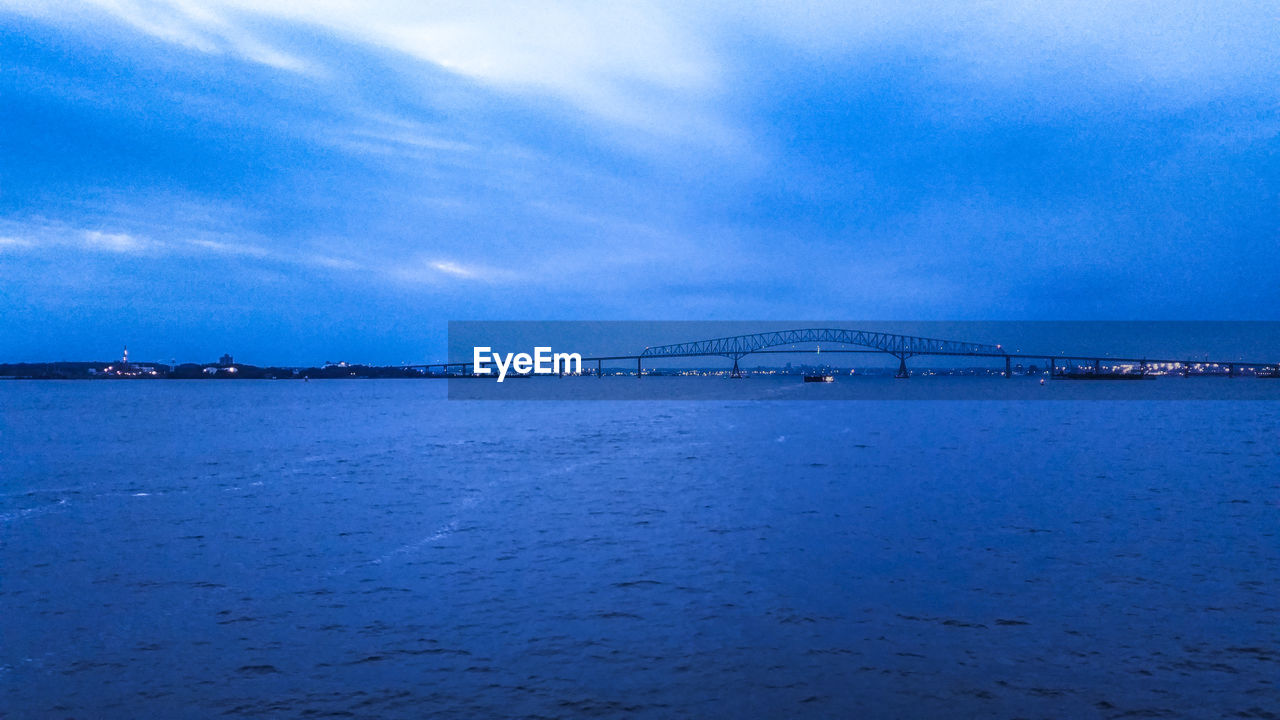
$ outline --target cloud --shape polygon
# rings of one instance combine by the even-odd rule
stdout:
[[[1197,0],[999,0],[991,2],[956,2],[952,0],[902,0],[898,2],[833,2],[829,0],[797,0],[784,5],[764,3],[749,8],[746,24],[767,29],[790,44],[822,56],[847,55],[868,47],[901,46],[965,74],[961,79],[1003,83],[1036,75],[1070,73],[1076,82],[1181,85],[1208,91],[1249,89],[1275,92],[1280,70],[1274,59],[1280,51],[1280,13],[1270,0],[1243,0],[1227,3],[1208,3]]]
[[[63,4],[46,0],[0,0],[0,5],[53,22],[91,25],[94,15],[107,15],[151,37],[204,53],[236,55],[250,61],[292,72],[319,72],[328,62],[298,40],[299,33],[279,33],[282,26],[292,25],[423,61],[496,89],[555,97],[575,108],[616,123],[663,133],[714,129],[715,122],[702,111],[700,99],[716,88],[718,69],[711,53],[674,17],[651,3],[605,4],[578,1],[525,4],[488,1],[427,3],[403,1],[354,3],[329,0],[260,2],[245,0],[92,0],[71,17]]]
[[[259,258],[271,258],[274,254],[265,248],[239,242],[230,242],[222,240],[215,240],[204,238],[188,240],[188,245],[221,254],[236,255]]]
[[[214,54],[232,54],[263,65],[294,72],[310,72],[315,68],[299,57],[269,43],[242,25],[244,18],[227,14],[228,8],[217,3],[203,3],[190,0],[87,0],[78,7],[69,8],[65,4],[48,0],[5,0],[2,4],[27,14],[57,21],[93,24],[93,15],[105,13],[144,33],[164,41],[202,52]]]
[[[1137,92],[1175,106],[1227,94],[1260,93],[1275,97],[1280,86],[1280,14],[1269,0],[1207,4],[1198,0],[996,0],[977,2],[946,0],[857,1],[821,0],[752,4],[713,0],[693,4],[664,0],[609,3],[572,0],[537,2],[380,0],[360,3],[341,0],[90,0],[73,12],[54,0],[0,0],[0,5],[51,22],[93,28],[105,16],[155,38],[199,52],[234,56],[286,72],[323,76],[342,72],[350,58],[333,55],[334,45],[314,42],[319,34],[377,54],[414,60],[447,71],[494,92],[546,101],[577,114],[611,141],[650,156],[684,155],[683,148],[710,150],[748,165],[767,139],[753,136],[747,119],[733,113],[738,102],[754,103],[771,89],[756,79],[779,51],[807,53],[853,82],[888,50],[923,61],[938,80],[956,85],[964,98],[945,111],[983,113],[984,101],[972,102],[975,87],[1056,109],[1097,102],[1098,90]],[[472,144],[436,127],[393,126],[327,131],[327,142],[353,153],[431,160],[443,153],[467,152]],[[412,63],[394,62],[383,68],[411,88],[429,76]]]
[[[455,260],[424,257],[419,257],[417,260],[402,264],[397,264],[386,268],[385,273],[394,279],[410,284],[429,285],[438,285],[445,281],[463,281],[479,283],[502,283],[520,280],[519,274],[510,270],[489,266],[459,262]]]
[[[1275,56],[1280,49],[1280,15],[1271,1],[1253,0],[1209,4],[1197,1],[1042,0],[854,2],[843,0],[797,0],[783,4],[697,3],[651,0],[618,4],[571,0],[522,4],[483,0],[422,3],[411,0],[348,2],[341,0],[209,0],[90,0],[76,13],[51,0],[0,0],[0,6],[59,22],[102,12],[159,39],[203,52],[234,54],[251,61],[290,71],[307,72],[325,64],[304,39],[271,24],[301,26],[427,62],[494,87],[550,95],[601,117],[629,124],[649,124],[669,118],[673,102],[683,112],[700,111],[727,82],[727,44],[740,42],[741,35],[771,37],[821,56],[846,55],[870,47],[898,44],[950,63],[977,64],[989,72],[1020,73],[1048,64],[1070,67],[1082,58],[1099,73],[1118,73],[1150,81],[1276,78]]]
[[[22,238],[0,235],[0,250],[3,250],[7,248],[22,248],[29,247],[33,244],[31,242]]]
[[[430,267],[442,273],[456,277],[468,279],[476,277],[477,273],[475,270],[464,267],[449,261],[435,261],[430,263]]]
[[[83,232],[82,236],[85,243],[90,248],[119,253],[134,253],[144,250],[149,246],[148,242],[127,233],[109,233],[93,230]]]
[[[135,231],[109,231],[85,229],[69,223],[36,219],[24,221],[0,218],[0,252],[8,248],[52,251],[77,247],[112,254],[146,254],[153,257],[180,258],[219,256],[259,268],[286,265],[359,274],[371,273],[371,266],[358,260],[308,248],[273,248],[271,239],[246,231],[233,232],[217,231],[190,225],[179,227],[160,224],[144,226],[145,235]],[[466,272],[461,266],[450,266],[460,272]]]
[[[297,258],[299,262],[316,267],[327,269],[345,271],[361,271],[366,270],[365,266],[360,263],[350,259],[321,254],[303,254]]]
[[[244,0],[224,0],[243,14],[261,13],[283,21],[306,25],[379,49],[409,56],[500,90],[553,97],[604,120],[664,135],[700,129],[714,133],[716,122],[701,101],[719,86],[719,67],[712,51],[679,17],[652,3],[604,4],[577,0],[537,3],[509,3],[490,0],[427,3],[403,1],[360,3],[285,0],[266,4]]]
[[[623,309],[664,289],[731,307],[749,297],[875,296],[883,286],[924,298],[911,280],[922,276],[949,293],[943,279],[968,270],[1001,275],[989,249],[1021,222],[1031,228],[1014,238],[1032,271],[1065,256],[1081,264],[1060,271],[1077,279],[1118,258],[1141,265],[1123,250],[1032,251],[1035,226],[1017,213],[1021,196],[1066,195],[1124,216],[1164,209],[1150,198],[1198,172],[1193,193],[1265,201],[1274,182],[1263,155],[1237,160],[1239,184],[1204,193],[1200,167],[1224,154],[1191,146],[1179,154],[1180,132],[1211,133],[1203,142],[1250,155],[1276,137],[1274,118],[1261,117],[1256,93],[1276,93],[1277,12],[1258,3],[1001,1],[962,3],[933,0],[686,4],[649,0],[618,5],[552,0],[537,5],[439,2],[93,0],[74,11],[58,4],[0,2],[4,6],[94,34],[88,45],[123,44],[76,61],[32,58],[33,71],[57,78],[57,63],[66,62],[66,84],[101,97],[93,108],[79,95],[33,106],[29,145],[40,149],[67,122],[41,127],[43,117],[102,115],[86,136],[119,138],[108,155],[89,145],[48,146],[54,160],[84,169],[82,185],[115,175],[117,158],[140,158],[118,182],[119,208],[81,208],[45,234],[0,228],[0,248],[95,248],[90,261],[113,267],[110,252],[167,256],[170,264],[291,272],[307,280],[340,278],[380,289],[389,281],[488,296],[491,308],[526,287],[575,307],[579,298],[609,292]],[[1177,87],[1225,94],[1203,113],[1156,119],[1153,104],[1090,89]],[[281,69],[280,73],[207,72],[197,55],[122,47],[135,36],[101,31],[110,18],[166,43]],[[603,146],[583,129],[667,149],[656,164]],[[947,204],[988,187],[1011,200],[974,219]],[[1077,98],[1103,110],[1039,122],[1024,111],[1031,97],[1074,112]],[[865,228],[914,210],[926,219],[908,227],[911,242]],[[756,139],[746,150],[713,157],[701,150],[734,137],[739,126]],[[204,208],[172,209],[182,187],[223,199]],[[124,107],[144,120],[134,140],[121,131]],[[865,292],[841,287],[849,267],[868,280]],[[173,153],[155,153],[158,130],[172,131]],[[130,84],[130,68],[147,68],[155,82]],[[1098,203],[1114,190],[1129,207]],[[944,211],[930,211],[930,196],[943,196]],[[102,199],[103,189],[85,186],[82,196]],[[49,56],[65,56],[63,45],[50,41]],[[1117,227],[1106,234],[1123,240],[1132,228]],[[1155,162],[1178,167],[1156,178]],[[292,74],[322,72],[325,83]],[[51,89],[32,80],[31,95]],[[40,178],[32,188],[54,197]],[[148,181],[165,190],[145,196]]]
[[[192,248],[221,255],[257,260],[262,263],[294,265],[347,272],[368,272],[368,267],[364,264],[352,259],[307,250],[271,249],[261,243],[245,242],[237,237],[227,236],[217,236],[221,239],[213,239],[209,237],[199,237],[169,246],[176,251],[188,251]],[[266,243],[267,238],[258,238],[261,242]]]

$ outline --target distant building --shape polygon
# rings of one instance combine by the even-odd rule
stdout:
[[[127,347],[125,347],[123,353],[121,361],[117,364],[109,366],[99,373],[95,372],[95,375],[99,374],[117,377],[132,377],[155,376],[159,374],[154,366],[148,365],[137,365],[129,361]]]
[[[218,365],[222,367],[228,367],[234,364],[234,358],[229,354],[225,354],[218,360]]]

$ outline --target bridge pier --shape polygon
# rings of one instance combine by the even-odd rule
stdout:
[[[1049,374],[1052,378],[1056,373],[1056,358],[1047,358],[1049,365]]]
[[[1095,375],[1100,373],[1100,359],[1095,359],[1093,365],[1093,371]]]
[[[730,378],[735,378],[739,379],[742,378],[742,374],[740,370],[738,361],[739,359],[736,355],[733,359],[733,366],[730,374]]]
[[[642,361],[640,357],[637,357],[637,378],[642,377]]]
[[[597,359],[597,377],[603,377],[602,372],[602,361]]]
[[[906,356],[904,355],[899,355],[898,357],[900,361],[899,368],[894,378],[904,379],[909,378],[909,373],[905,362]]]
[[[1012,378],[1011,361],[1010,357],[1006,355],[1005,358],[1005,365],[1004,378]]]

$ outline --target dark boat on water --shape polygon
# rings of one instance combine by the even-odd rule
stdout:
[[[834,382],[834,376],[828,375],[804,375],[804,382],[808,383],[812,382],[823,383],[827,383]]]

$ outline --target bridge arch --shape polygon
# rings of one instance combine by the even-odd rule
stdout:
[[[732,336],[658,346],[646,347],[639,358],[654,357],[722,356],[734,360],[733,375],[740,376],[738,360],[747,354],[768,348],[805,343],[831,343],[871,348],[897,357],[900,361],[899,376],[906,377],[905,359],[912,356],[922,354],[1003,354],[1001,346],[873,331],[835,328],[803,328]]]

